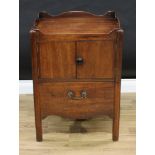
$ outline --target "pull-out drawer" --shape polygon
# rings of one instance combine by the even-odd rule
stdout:
[[[69,82],[64,82],[62,83],[40,83],[39,86],[39,100],[41,105],[41,109],[42,117],[52,114],[73,118],[88,118],[93,116],[96,115],[104,114],[111,115],[113,114],[114,92],[114,83],[112,82],[75,82],[77,83]]]

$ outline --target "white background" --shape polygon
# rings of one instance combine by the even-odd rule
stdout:
[[[19,97],[18,92],[19,88],[18,84],[19,76],[19,4],[18,0],[4,0],[0,1],[0,155],[18,155],[19,149],[18,147],[19,143],[18,141],[19,137],[19,103]]]
[[[19,137],[19,85],[19,4],[18,0],[7,0],[1,1],[0,8],[0,71],[0,144],[0,155],[18,155]],[[155,5],[153,0],[146,0],[148,1],[141,0],[137,0],[137,80],[136,84],[137,90],[137,155],[155,155],[155,90]]]

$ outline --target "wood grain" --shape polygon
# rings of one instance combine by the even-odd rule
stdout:
[[[44,141],[41,143],[35,141],[35,127],[33,101],[33,95],[20,95],[20,104],[19,102],[20,108],[20,141],[19,145],[20,149],[20,155],[47,155],[51,154],[56,155],[101,155],[136,155],[136,131],[135,127],[136,123],[135,117],[136,113],[136,103],[135,105],[136,95],[134,94],[126,93],[121,95],[121,102],[120,125],[120,136],[119,141],[115,142],[112,141],[111,136],[112,121],[109,117],[103,116],[97,117],[84,121],[76,121],[69,119],[62,118],[57,116],[50,116],[43,120],[44,137]]]
[[[78,41],[76,40],[80,41],[90,40],[94,41],[92,40],[96,41],[99,40],[99,41],[103,40],[101,41],[106,40],[114,40],[116,37],[116,32],[118,29],[119,28],[114,28],[116,29],[112,29],[109,33],[106,34],[102,33],[97,33],[81,34],[80,33],[74,34],[65,34],[65,33],[60,35],[58,34],[45,34],[39,31],[39,38],[38,43],[53,41]]]
[[[113,112],[114,92],[114,83],[112,82],[97,82],[99,83],[93,82],[62,82],[64,83],[58,82],[60,83],[43,83],[39,85],[39,96],[41,107],[42,113],[42,117],[43,117],[54,114],[75,119],[83,119],[92,117],[97,115],[106,114],[112,116]],[[80,97],[80,95],[81,91],[85,91],[87,93],[87,97],[82,99],[76,100],[69,98],[67,94],[70,91],[74,92],[76,97]]]
[[[77,65],[77,78],[84,78],[82,79],[89,78],[113,78],[114,76],[114,54],[113,41],[79,41],[81,42],[77,42],[77,57],[79,57],[83,58],[84,63],[81,65]]]
[[[36,129],[36,137],[37,141],[42,141],[42,119],[49,115],[58,115],[76,119],[86,119],[95,116],[105,114],[113,118],[113,140],[118,140],[119,134],[120,95],[121,70],[122,60],[123,31],[120,27],[120,23],[114,11],[110,11],[102,15],[95,15],[87,12],[79,11],[70,11],[57,16],[52,16],[44,12],[39,14],[39,16],[30,32],[31,36],[32,52],[32,66],[34,90],[34,97]],[[87,97],[81,99],[81,95],[80,92],[84,90],[88,93]],[[70,98],[67,98],[67,92],[71,90],[76,94]],[[81,100],[78,101],[72,100],[76,98]]]
[[[76,77],[76,73],[75,54],[75,43],[73,42],[49,42],[45,43],[39,44],[39,59],[40,63],[39,66],[40,72],[39,78],[47,78],[52,79],[50,78],[57,79],[71,79]]]
[[[36,134],[36,140],[38,141],[42,141],[42,123],[41,112],[41,108],[39,100],[38,83],[38,66],[37,51],[38,47],[37,43],[38,37],[38,32],[36,31],[31,31],[30,34],[31,39],[32,55],[32,72],[33,84],[34,100],[35,114],[35,118]]]
[[[116,47],[115,60],[116,58],[115,65],[115,95],[114,110],[113,127],[113,140],[116,141],[119,139],[119,127],[120,111],[120,97],[121,81],[122,65],[122,54],[123,38],[123,32],[124,34],[123,30],[118,30],[117,32]]]
[[[104,33],[109,33],[112,29],[119,28],[119,22],[115,14],[115,12],[108,12],[104,14],[106,15],[94,15],[90,13],[82,11],[70,11],[61,14],[57,16],[52,16],[46,13],[40,13],[39,18],[40,16],[40,18],[36,20],[35,25],[38,29],[39,27],[40,32],[44,34],[86,34],[99,33],[97,34]]]

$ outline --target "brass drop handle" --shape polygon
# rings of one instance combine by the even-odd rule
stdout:
[[[75,100],[80,100],[86,98],[87,98],[87,92],[82,90],[80,94],[80,96],[75,96],[75,95],[74,91],[70,90],[70,92],[69,90],[67,94],[70,99]]]
[[[76,59],[76,63],[79,65],[83,64],[83,62],[84,62],[82,57],[77,57]]]

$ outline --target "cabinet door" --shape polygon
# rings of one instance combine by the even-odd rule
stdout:
[[[82,60],[82,63],[77,64],[77,78],[113,78],[114,76],[114,71],[113,73],[114,67],[114,52],[113,41],[112,41],[106,40],[108,41],[82,41],[77,42],[77,56],[76,54],[77,60]]]
[[[61,79],[71,79],[76,77],[76,73],[75,54],[75,42],[47,42],[45,43],[40,43],[39,46],[39,78],[44,78]]]

